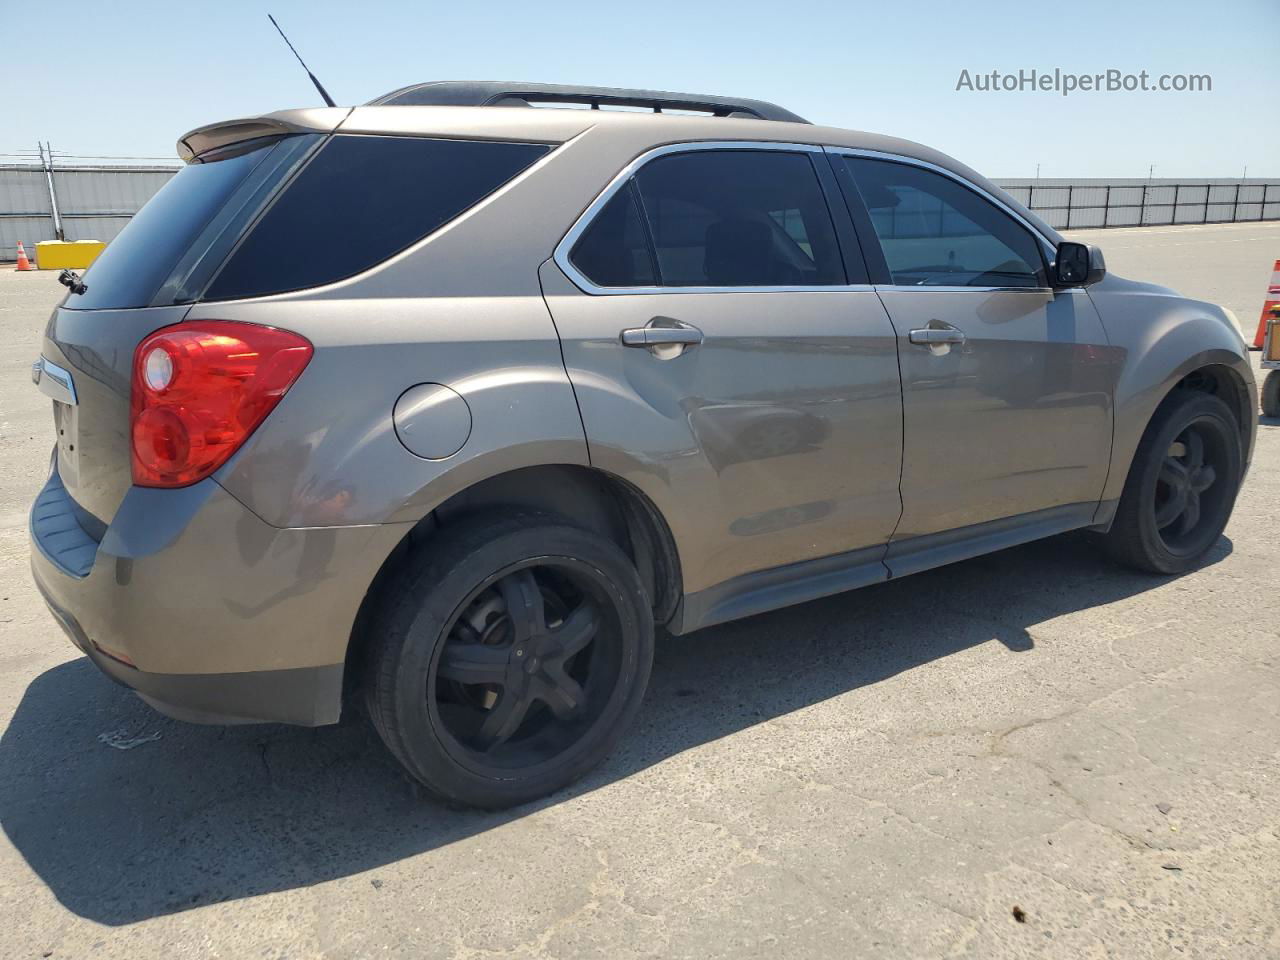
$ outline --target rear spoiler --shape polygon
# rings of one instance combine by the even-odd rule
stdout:
[[[322,107],[282,111],[258,117],[224,121],[199,127],[183,135],[176,143],[177,155],[186,163],[196,162],[202,154],[241,142],[268,137],[299,133],[332,133],[350,113],[350,108],[332,108]]]

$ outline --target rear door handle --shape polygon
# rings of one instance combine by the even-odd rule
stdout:
[[[677,328],[644,327],[624,329],[621,333],[621,341],[624,346],[641,347],[669,344],[692,346],[701,344],[703,340],[703,333],[695,328]]]
[[[909,332],[909,342],[917,345],[962,344],[966,341],[965,333],[955,328],[930,328],[915,329]]]
[[[655,317],[644,327],[623,329],[619,335],[623,346],[646,348],[650,355],[658,361],[671,361],[681,356],[688,350],[703,343],[703,332],[696,327],[665,317]]]

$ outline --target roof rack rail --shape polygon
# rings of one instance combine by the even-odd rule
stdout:
[[[665,109],[706,112],[713,115],[790,122],[808,123],[803,118],[775,104],[752,99],[634,89],[494,81],[436,81],[411,85],[391,92],[371,101],[370,105],[530,106],[536,103],[579,103],[598,109],[603,106],[623,106],[647,108],[658,114]]]

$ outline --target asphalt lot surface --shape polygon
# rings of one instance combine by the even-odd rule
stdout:
[[[1106,563],[1082,536],[1066,536],[660,644],[649,699],[622,751],[578,787],[506,815],[454,812],[421,800],[361,722],[321,729],[191,727],[162,718],[78,657],[45,610],[28,576],[26,511],[44,476],[52,440],[48,403],[28,379],[47,314],[61,293],[52,274],[16,274],[2,267],[0,287],[0,957],[458,957],[1141,957],[1280,958],[1280,599],[1274,575],[1280,556],[1280,423],[1262,422],[1253,467],[1228,530],[1202,570],[1174,579],[1133,574]],[[1280,224],[1079,233],[1103,245],[1112,270],[1227,303],[1251,332],[1280,242]],[[133,750],[114,749],[101,738],[144,739]]]

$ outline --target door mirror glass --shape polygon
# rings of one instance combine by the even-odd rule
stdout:
[[[1054,265],[1054,284],[1061,287],[1082,286],[1099,282],[1105,275],[1105,263],[1100,249],[1095,246],[1069,241],[1064,241],[1058,245]]]

